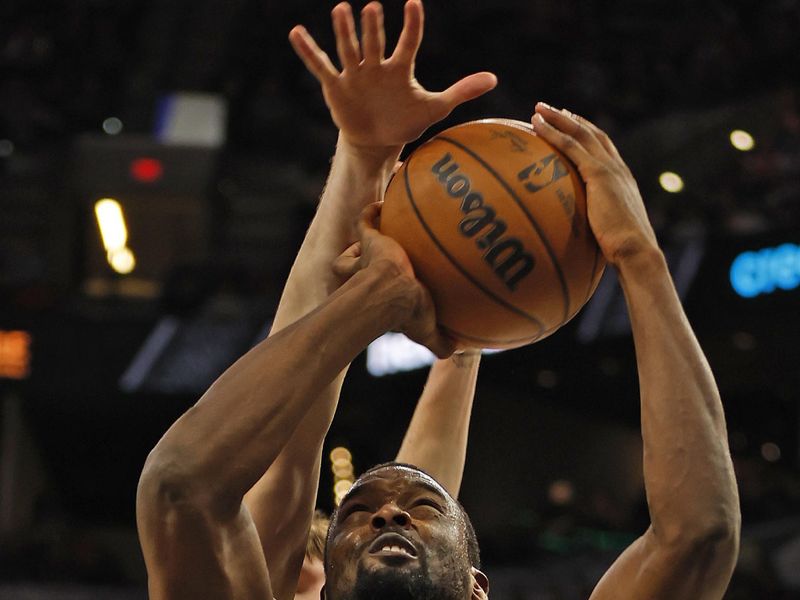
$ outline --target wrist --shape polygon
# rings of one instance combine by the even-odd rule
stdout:
[[[416,311],[421,301],[421,292],[418,282],[404,271],[395,263],[389,260],[377,260],[360,272],[369,283],[370,289],[370,299],[378,305],[374,308],[386,319],[385,325],[387,330],[399,329]]]
[[[337,143],[337,150],[361,166],[375,172],[386,172],[390,174],[400,156],[403,146],[369,146],[355,143],[350,140],[345,133],[340,131]]]
[[[652,277],[657,274],[662,273],[669,273],[665,257],[662,250],[657,246],[650,245],[639,248],[634,252],[629,252],[619,255],[613,265],[622,280],[634,280]]]

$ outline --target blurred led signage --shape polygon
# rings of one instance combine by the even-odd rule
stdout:
[[[0,378],[17,379],[24,379],[29,375],[30,371],[31,354],[30,350],[31,340],[31,336],[27,332],[21,331],[4,331],[0,330]]]
[[[800,287],[800,246],[792,243],[786,243],[779,246],[752,251],[743,252],[734,259],[730,268],[730,281],[733,288],[738,295],[745,298],[752,298],[764,294],[769,294],[778,289],[788,291]]]

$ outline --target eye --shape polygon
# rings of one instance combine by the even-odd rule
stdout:
[[[433,499],[425,497],[422,497],[417,499],[412,503],[411,508],[424,507],[428,507],[433,509],[440,513],[445,513],[441,505]]]
[[[366,505],[362,504],[351,504],[345,508],[343,516],[343,520],[348,518],[356,513],[363,512],[369,512],[370,510]]]

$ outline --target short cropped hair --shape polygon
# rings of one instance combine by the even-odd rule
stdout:
[[[467,546],[467,552],[468,558],[472,566],[477,569],[481,569],[480,553],[479,546],[474,528],[468,515],[462,504],[445,488],[439,484],[448,496],[460,510],[463,526],[463,531]],[[365,471],[357,480],[360,480],[376,471],[387,468],[396,467],[408,469],[422,474],[438,483],[438,480],[422,469],[416,466],[411,464],[393,461],[379,464]],[[324,566],[327,573],[327,548],[333,526],[338,521],[338,508],[334,510],[331,517],[324,543],[325,555]],[[342,500],[342,505],[347,498],[347,494]]]
[[[321,510],[316,510],[312,519],[309,532],[305,555],[310,559],[324,560],[326,540],[327,533],[330,523],[330,519]]]

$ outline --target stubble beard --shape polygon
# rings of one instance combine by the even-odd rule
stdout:
[[[463,600],[467,598],[466,591],[469,585],[468,577],[463,577],[463,569],[453,564],[442,565],[442,577],[435,581],[426,562],[423,559],[415,569],[386,567],[369,570],[362,565],[358,567],[356,582],[351,594],[343,596],[341,600]]]

